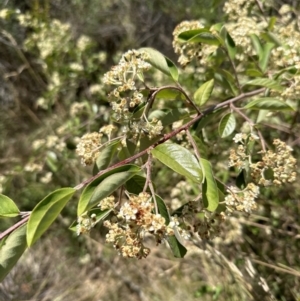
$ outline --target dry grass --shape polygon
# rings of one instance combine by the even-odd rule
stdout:
[[[131,301],[170,300],[277,300],[271,293],[273,287],[291,276],[295,279],[299,279],[299,273],[292,268],[276,266],[254,258],[254,254],[237,253],[237,249],[241,244],[232,245],[219,244],[215,246],[194,241],[188,243],[188,253],[184,259],[174,259],[168,249],[164,246],[155,247],[152,241],[147,242],[153,249],[148,258],[141,260],[120,258],[111,247],[104,244],[103,239],[97,233],[92,235],[97,241],[89,237],[81,237],[67,241],[62,240],[66,235],[56,235],[52,234],[52,239],[48,238],[41,241],[31,249],[27,251],[21,260],[0,286],[0,300],[64,301],[75,301],[125,300]],[[258,269],[267,265],[266,279],[260,275]],[[276,272],[277,283],[271,275]],[[290,289],[297,299],[296,290]],[[278,300],[294,300],[290,299],[278,298]]]

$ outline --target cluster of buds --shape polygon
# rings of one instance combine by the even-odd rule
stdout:
[[[236,211],[242,211],[249,213],[257,207],[255,201],[259,193],[259,187],[254,184],[255,183],[260,186],[267,186],[274,185],[279,186],[285,183],[290,183],[296,181],[296,159],[291,154],[292,148],[286,145],[286,143],[278,139],[274,139],[273,143],[275,146],[275,151],[270,150],[263,153],[262,160],[255,163],[251,163],[251,155],[247,153],[247,145],[249,141],[257,139],[258,137],[252,133],[250,134],[238,134],[234,137],[234,141],[239,144],[237,150],[233,149],[230,150],[229,165],[236,167],[240,170],[244,169],[248,166],[254,183],[249,183],[243,191],[235,187],[230,187],[228,190],[228,194],[225,198],[226,205],[229,212]]]
[[[96,222],[96,216],[97,215],[93,214],[90,216],[89,217],[87,213],[85,213],[83,214],[77,218],[77,220],[76,231],[77,235],[89,233],[91,229],[95,226]]]
[[[252,132],[248,134],[244,133],[237,133],[233,139],[235,143],[239,143],[237,149],[230,149],[229,161],[228,166],[231,167],[237,167],[239,171],[240,170],[245,169],[249,161],[250,156],[247,153],[247,146],[248,142],[253,141],[258,139],[257,135]]]
[[[107,72],[104,76],[104,84],[116,86],[109,94],[108,97],[112,105],[112,108],[115,113],[117,120],[128,120],[130,116],[130,110],[131,110],[138,105],[143,101],[143,95],[141,94],[136,86],[135,80],[138,78],[143,78],[143,73],[150,69],[151,65],[145,61],[148,59],[148,54],[142,51],[130,50],[123,55],[118,65],[112,67],[111,71]]]
[[[255,201],[259,194],[259,187],[257,186],[253,183],[249,183],[245,189],[241,190],[240,190],[236,187],[229,187],[227,190],[228,194],[225,198],[226,207],[229,214],[230,213],[234,211],[241,211],[249,214],[250,213],[257,208],[257,205]]]
[[[224,213],[215,213],[217,212],[212,213],[200,208],[198,200],[193,200],[184,205],[181,216],[177,218],[188,230],[189,232],[181,229],[181,236],[187,239],[192,235],[197,234],[201,239],[206,240],[212,239],[220,235],[221,229],[221,224],[225,221],[226,217]]]
[[[173,32],[173,46],[175,53],[179,55],[179,57],[178,61],[183,68],[195,58],[199,56],[198,55],[201,50],[201,46],[197,43],[182,43],[179,38],[179,34],[186,31],[204,28],[204,25],[200,23],[202,22],[196,21],[184,21],[177,25]]]
[[[109,232],[106,236],[106,241],[113,244],[115,247],[123,257],[135,258],[145,258],[150,253],[150,249],[144,246],[144,238],[146,234],[150,234],[155,237],[157,244],[161,243],[166,236],[174,235],[173,224],[166,225],[165,218],[157,213],[153,213],[154,209],[154,204],[150,196],[146,193],[140,193],[138,196],[134,195],[130,196],[128,201],[122,205],[117,215],[114,220],[104,222],[104,226],[108,228]]]
[[[130,125],[130,127],[124,127],[123,129],[123,133],[127,136],[131,136],[132,138],[133,139],[137,139],[139,137],[148,136],[150,140],[151,139],[155,137],[160,135],[163,129],[163,126],[161,121],[156,119],[157,118],[152,118],[151,122],[147,121],[141,119],[137,121],[133,121]]]
[[[76,153],[81,157],[81,163],[84,165],[90,165],[94,163],[98,157],[100,153],[99,148],[101,144],[101,139],[103,135],[102,133],[94,132],[90,133],[88,133],[82,136],[78,144],[77,145]]]
[[[286,143],[276,138],[273,143],[275,146],[275,151],[270,150],[264,153],[262,157],[262,161],[255,163],[250,165],[251,171],[251,175],[254,179],[256,183],[263,186],[267,186],[274,185],[279,186],[285,183],[290,183],[296,181],[296,160],[291,154],[292,148],[286,145]]]
[[[204,26],[201,22],[197,21],[183,21],[174,29],[173,34],[173,46],[174,50],[179,56],[178,63],[184,68],[188,64],[194,59],[198,61],[200,65],[205,65],[209,64],[209,58],[211,54],[215,52],[218,46],[198,43],[185,42],[181,40],[178,36],[182,33],[186,31],[195,30],[204,28]],[[211,30],[211,33],[214,33],[213,30]]]

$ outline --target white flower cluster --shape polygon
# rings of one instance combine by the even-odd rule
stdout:
[[[250,213],[257,208],[257,205],[255,201],[259,194],[259,187],[257,186],[253,183],[249,183],[245,189],[244,190],[240,190],[236,187],[229,187],[227,190],[228,194],[225,198],[226,207],[228,212],[230,213],[234,211],[242,211],[249,214]]]
[[[106,85],[110,85],[117,86],[113,91],[109,93],[109,101],[111,102],[113,111],[116,113],[116,120],[128,120],[130,115],[129,111],[139,104],[143,101],[143,95],[141,94],[136,86],[136,82],[135,81],[139,78],[141,78],[144,72],[150,69],[151,65],[145,61],[149,56],[143,51],[130,50],[123,55],[118,65],[112,67],[111,71],[107,72],[104,76],[103,80]]]
[[[114,244],[114,246],[122,256],[133,258],[131,257],[141,258],[146,257],[150,253],[150,249],[145,247],[143,242],[146,234],[150,234],[154,236],[158,245],[166,237],[174,234],[173,225],[172,221],[168,227],[165,222],[165,218],[159,214],[153,213],[154,205],[150,197],[147,193],[141,193],[137,196],[130,196],[129,201],[122,205],[117,215],[117,222],[107,221],[104,222],[104,226],[108,228],[109,232],[106,236],[106,241]]]
[[[186,31],[194,30],[199,29],[203,29],[204,25],[198,21],[183,21],[174,29],[173,34],[173,46],[174,50],[179,56],[178,62],[179,62],[181,66],[185,68],[192,60],[196,60],[201,66],[207,66],[210,62],[209,57],[215,52],[218,46],[214,45],[210,45],[198,43],[192,43],[183,41],[179,37],[180,34]],[[213,30],[211,30],[211,34],[214,34]]]
[[[99,148],[101,145],[101,139],[103,135],[102,133],[92,132],[94,133],[88,133],[82,136],[78,144],[77,143],[76,153],[81,157],[81,161],[83,165],[90,165],[94,163],[98,157],[100,153]]]

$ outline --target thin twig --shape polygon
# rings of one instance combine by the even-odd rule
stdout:
[[[200,162],[201,157],[197,146],[196,143],[189,130],[186,130],[186,132],[188,139],[192,146],[194,150],[196,156],[199,162]]]
[[[255,123],[238,108],[232,103],[230,104],[231,108],[235,111],[241,116],[249,123],[251,127],[255,127]],[[266,152],[266,143],[260,131],[256,128],[256,130],[259,136],[263,152]]]
[[[9,228],[0,234],[0,240],[4,238],[4,237],[8,235],[18,228],[25,224],[29,219],[30,215],[27,216]]]
[[[198,114],[201,114],[201,112],[194,102],[193,101],[187,94],[181,86],[179,85],[177,86],[168,85],[158,88],[152,88],[150,89],[150,93],[148,99],[148,105],[145,111],[145,113],[146,115],[151,108],[155,98],[158,93],[162,91],[167,89],[171,89],[176,90],[182,93],[185,97],[188,103],[195,109]]]

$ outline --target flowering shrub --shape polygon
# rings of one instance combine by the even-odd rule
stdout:
[[[261,15],[264,8],[256,1],[239,1],[229,0],[223,8],[229,22],[208,26],[198,21],[184,21],[175,28],[173,46],[183,70],[179,70],[174,62],[156,50],[149,48],[127,51],[121,58],[118,64],[103,76],[103,88],[108,89],[107,101],[111,104],[110,124],[83,135],[77,142],[76,152],[83,165],[94,165],[94,174],[73,188],[61,188],[47,195],[35,208],[1,236],[7,242],[1,246],[0,255],[14,249],[13,256],[0,256],[5,267],[1,273],[1,279],[6,275],[28,246],[32,246],[42,235],[57,217],[76,191],[82,190],[77,207],[78,220],[70,227],[79,235],[87,233],[100,222],[107,230],[106,241],[112,244],[119,254],[124,257],[146,258],[151,251],[144,240],[151,235],[157,244],[168,243],[175,257],[184,257],[189,239],[208,240],[220,236],[223,224],[238,211],[248,216],[259,207],[259,197],[263,190],[290,184],[296,181],[296,160],[292,154],[292,148],[274,131],[273,135],[266,131],[264,122],[277,125],[283,118],[292,124],[298,97],[299,65],[298,48],[292,42],[292,36],[298,36],[296,22],[290,16],[291,11],[286,5],[281,8],[278,18]],[[40,43],[40,38],[32,36],[26,47],[35,41],[44,61],[57,50],[48,40],[49,32],[42,26],[38,34],[43,36],[46,43]],[[13,217],[21,214],[13,201],[2,194],[1,217]],[[175,182],[169,197],[160,196],[162,176],[157,176],[159,170],[165,170],[171,185]],[[63,150],[64,144],[58,139],[49,137],[42,142],[36,141],[33,147],[54,147],[58,152]],[[50,82],[52,91],[59,87],[60,74],[53,71]],[[70,112],[73,118],[85,109],[85,105],[73,103]],[[75,60],[70,63],[70,70],[76,75],[82,71],[82,65]],[[219,164],[227,156],[223,169],[226,177],[219,177]],[[82,36],[77,45],[84,50],[88,40]],[[167,83],[155,82],[158,72],[163,74]],[[41,181],[45,183],[51,181],[51,174],[45,174]],[[217,159],[212,159],[215,144],[220,155]],[[55,43],[60,44],[65,37],[57,35]],[[54,26],[61,26],[63,33],[70,29],[56,22]],[[39,170],[40,166],[32,165],[27,171]],[[283,30],[287,23],[290,30],[289,35]],[[264,4],[267,10],[272,3],[267,0]],[[23,15],[19,22],[29,22]],[[90,86],[90,93],[100,90]],[[38,106],[48,105],[39,100]]]

